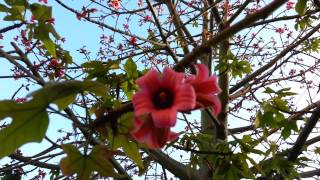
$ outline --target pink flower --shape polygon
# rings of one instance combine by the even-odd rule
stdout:
[[[289,10],[294,8],[294,5],[295,3],[291,1],[288,1],[286,5],[286,9]]]
[[[209,72],[207,67],[203,64],[197,64],[196,66],[197,70],[197,74],[196,75],[192,75],[186,79],[186,83],[188,83],[192,85],[195,90],[196,94],[196,108],[200,108],[210,106],[212,106],[214,111],[214,115],[216,116],[220,113],[221,109],[221,103],[217,95],[221,92],[221,90],[218,85],[218,80],[217,76],[209,76]]]
[[[139,78],[136,82],[141,90],[134,95],[132,100],[135,112],[135,116],[139,117],[147,114],[151,114],[153,122],[155,127],[160,128],[166,128],[174,126],[176,122],[177,111],[186,111],[195,108],[195,94],[194,90],[190,84],[183,84],[184,74],[182,73],[178,73],[167,67],[163,70],[163,74],[159,74],[156,70],[152,69],[144,76]]]
[[[151,21],[151,17],[152,16],[148,15],[146,17],[145,15],[144,22],[146,22]]]
[[[283,28],[277,28],[275,31],[280,34],[284,33],[285,31],[285,29]]]
[[[178,136],[178,134],[170,131],[170,127],[162,128],[160,128],[156,127],[150,115],[145,115],[147,116],[143,116],[143,121],[142,118],[135,117],[134,122],[134,128],[131,133],[131,136],[140,143],[145,143],[149,148],[153,149],[157,149],[161,148],[165,145],[167,141],[171,141],[175,140]]]
[[[131,45],[135,45],[137,42],[137,38],[135,37],[131,37],[129,40],[129,44]]]
[[[25,98],[18,98],[15,100],[17,103],[21,103],[26,102],[27,99]]]
[[[48,23],[53,24],[54,24],[55,20],[55,18],[49,18],[51,19],[47,20]]]
[[[46,4],[48,3],[48,0],[39,0],[37,1],[42,2]]]
[[[120,7],[120,0],[112,0],[112,7],[116,10],[118,10]]]

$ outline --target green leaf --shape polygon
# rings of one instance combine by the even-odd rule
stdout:
[[[62,58],[63,62],[67,63],[68,64],[72,64],[73,60],[71,56],[69,51],[64,51],[63,53],[63,57]]]
[[[102,146],[95,146],[89,155],[82,155],[75,146],[71,145],[63,145],[63,150],[67,153],[67,157],[61,159],[60,164],[61,169],[63,174],[67,176],[69,176],[76,172],[77,176],[77,179],[82,180],[88,180],[93,172],[96,171],[102,176],[107,177],[119,177],[119,175],[114,172],[112,164],[105,158],[105,148]]]
[[[42,23],[43,23],[48,20],[52,17],[52,8],[44,5],[39,5],[41,4],[33,3],[35,4],[31,4],[30,8],[31,8],[32,13],[35,17],[38,20]]]
[[[138,166],[143,167],[143,162],[141,156],[139,152],[138,145],[136,143],[126,140],[128,141],[124,141],[124,143],[122,145],[124,151],[130,159],[132,159]]]
[[[109,136],[109,139],[112,140],[112,150],[116,150],[118,148],[122,147],[124,152],[126,153],[128,157],[134,161],[138,166],[143,167],[143,162],[136,143],[129,141],[128,137],[127,137],[123,135],[118,135],[114,136]]]
[[[285,127],[281,132],[281,136],[285,139],[287,139],[291,134],[291,130],[292,129],[288,128]]]
[[[261,124],[263,116],[261,111],[260,110],[257,114],[256,118],[254,122],[254,127],[257,128],[261,126]]]
[[[8,15],[3,18],[3,20],[8,21],[9,21],[23,20],[23,18],[21,14],[10,14],[12,15]]]
[[[307,5],[307,0],[298,0],[298,1],[295,7],[296,12],[300,15],[304,15],[306,11]]]
[[[126,62],[124,66],[125,70],[127,74],[127,77],[130,79],[136,79],[138,77],[137,66],[133,60],[132,58],[129,58]]]
[[[71,94],[73,95],[70,95],[60,99],[57,99],[54,103],[58,106],[59,110],[62,110],[68,107],[69,104],[73,103],[76,97],[76,94]]]
[[[44,137],[47,130],[49,121],[47,112],[46,111],[46,107],[33,101],[28,102],[20,104],[13,101],[0,101],[0,119],[3,119],[7,117],[13,118],[11,124],[4,128],[0,130],[0,159],[14,152],[18,148],[22,145],[31,142],[40,142]]]
[[[48,51],[53,57],[56,57],[56,51],[54,42],[49,38],[47,39],[42,39],[42,41],[45,47]]]
[[[315,153],[320,155],[320,147],[318,147],[315,149]]]
[[[0,12],[10,12],[10,8],[4,5],[5,4],[0,4]]]
[[[36,27],[35,28],[34,33],[34,37],[37,39],[41,40],[41,41],[44,45],[48,52],[54,57],[56,57],[56,50],[54,42],[51,40],[49,35],[50,31],[50,25],[43,23],[38,23],[40,24]]]
[[[272,94],[270,93],[275,93],[275,91],[269,87],[268,86],[264,92],[265,93]]]
[[[28,4],[27,0],[5,0],[5,1],[8,5],[15,6],[26,6]]]
[[[91,81],[64,81],[66,82],[62,82],[50,84],[39,90],[31,94],[36,102],[37,101],[38,104],[44,104],[46,105],[52,103],[52,102],[57,104],[61,107],[65,106],[66,104],[61,102],[70,102],[69,96],[75,95],[76,94],[80,92],[88,91],[94,93],[99,96],[103,96],[106,95],[107,91],[106,87],[102,84],[97,82]],[[67,97],[68,100],[65,99]],[[61,99],[65,100],[59,100]]]
[[[55,29],[51,24],[47,24],[48,28],[50,32],[55,38],[56,39],[61,39],[60,35],[59,35]]]
[[[277,108],[283,111],[289,111],[289,106],[288,108],[287,102],[279,98],[275,98],[274,97],[273,102],[276,107]]]

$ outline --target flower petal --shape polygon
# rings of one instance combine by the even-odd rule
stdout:
[[[174,88],[179,85],[182,84],[183,78],[184,78],[184,74],[182,73],[178,73],[174,71],[170,68],[166,67],[163,72],[162,83],[161,82],[162,87],[170,89]]]
[[[160,109],[151,113],[152,115],[152,117],[155,127],[161,128],[165,128],[175,126],[176,122],[177,113],[176,109],[172,108],[164,109]]]
[[[205,79],[207,80],[200,80],[192,82],[192,84],[197,92],[206,93],[213,93],[217,94],[221,92],[221,90],[219,86],[218,85],[218,80],[217,76],[212,76],[208,78]]]
[[[132,131],[131,132],[132,137],[136,140],[141,143],[146,143],[150,141],[151,141],[153,129],[155,128],[154,126],[150,115],[147,116],[146,115],[143,121],[141,118],[137,117],[134,118],[134,126]]]
[[[194,90],[192,86],[188,84],[183,84],[185,85],[180,85],[176,90],[176,92],[174,92],[175,96],[174,98],[174,102],[173,106],[178,110],[180,111],[184,111],[189,110],[195,108],[196,99],[196,95]]]
[[[161,81],[160,76],[160,75],[156,70],[152,69],[150,71],[143,76],[137,79],[136,82],[138,84],[139,88],[143,90],[143,91],[147,91],[151,94],[152,94],[159,89],[160,81]]]
[[[151,98],[149,94],[145,92],[141,91],[143,92],[138,92],[134,94],[132,98],[132,102],[134,107],[134,111],[136,116],[140,116],[145,114],[148,113],[152,112],[154,110],[154,106]]]
[[[159,128],[155,127],[150,115],[143,120],[137,117],[135,117],[134,122],[134,128],[131,132],[131,136],[140,143],[144,143],[145,144],[151,149],[158,149],[162,147],[166,144],[167,141],[175,140],[178,136],[178,134],[170,131],[170,128]]]
[[[197,105],[201,105],[199,106],[202,107],[212,106],[212,107],[214,111],[214,115],[217,116],[221,111],[221,103],[217,95],[210,94],[206,94],[198,93],[197,96]]]
[[[209,71],[206,65],[202,64],[196,64],[197,72],[197,79],[205,79],[209,77]]]
[[[166,141],[173,141],[177,139],[179,135],[180,134],[170,131],[168,136],[168,140]]]
[[[155,128],[153,131],[152,142],[154,147],[163,147],[166,143],[167,142],[170,130],[170,128]]]

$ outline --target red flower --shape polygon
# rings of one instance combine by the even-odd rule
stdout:
[[[161,148],[165,145],[167,141],[171,141],[175,140],[178,136],[178,134],[170,131],[170,127],[164,128],[160,128],[156,127],[150,115],[145,115],[147,116],[143,116],[143,120],[139,118],[135,117],[134,122],[134,128],[132,132],[131,131],[131,136],[140,143],[146,143],[149,148],[153,149],[157,149]]]
[[[48,23],[53,24],[54,24],[55,20],[54,18],[49,18],[51,19],[47,20]]]
[[[148,15],[146,17],[145,15],[144,22],[146,22],[151,21],[151,17],[152,16]]]
[[[25,98],[18,98],[15,100],[17,103],[21,103],[26,102],[27,99]]]
[[[291,1],[288,1],[286,5],[286,9],[289,10],[294,8],[294,5],[295,3]]]
[[[39,0],[37,1],[42,2],[46,4],[48,3],[48,0]]]
[[[174,126],[176,122],[177,111],[186,111],[195,108],[195,94],[194,90],[190,84],[183,84],[184,74],[178,73],[167,67],[166,67],[162,75],[155,70],[154,69],[150,70],[147,74],[140,78],[136,82],[141,90],[134,95],[132,100],[135,111],[135,115],[138,117],[150,113],[155,127],[160,128],[166,128]]]
[[[120,0],[112,0],[112,5],[115,10],[118,10],[120,7]]]
[[[135,45],[137,42],[137,38],[135,37],[131,37],[129,40],[129,44],[131,45]]]
[[[221,103],[217,95],[221,92],[221,90],[218,85],[218,80],[217,76],[209,76],[209,72],[207,67],[203,64],[200,64],[196,65],[197,70],[197,74],[196,75],[192,75],[186,79],[186,83],[188,83],[192,85],[196,93],[196,108],[200,108],[210,106],[212,106],[214,111],[214,115],[216,115],[216,116],[220,113],[221,109]]]
[[[284,33],[285,31],[285,29],[283,28],[277,28],[275,31],[280,34]]]

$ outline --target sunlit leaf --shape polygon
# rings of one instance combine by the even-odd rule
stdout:
[[[105,148],[102,146],[96,146],[94,147],[89,155],[85,155],[81,154],[75,146],[71,145],[63,145],[63,149],[66,153],[67,155],[68,156],[60,160],[60,166],[63,174],[67,176],[69,176],[75,173],[77,174],[77,179],[82,180],[88,180],[92,174],[94,172],[98,172],[101,176],[108,177],[118,177],[120,176],[114,172],[112,164],[106,159],[104,152]]]
[[[72,102],[69,98],[73,95],[78,94],[76,93],[88,91],[96,94],[97,95],[102,96],[106,95],[107,91],[106,87],[102,84],[97,82],[91,81],[64,81],[66,82],[62,82],[50,84],[39,90],[33,93],[32,94],[33,98],[39,103],[37,104],[49,104],[53,102],[54,103],[60,104],[61,107],[65,107],[66,103],[61,103],[61,101],[68,102]],[[63,100],[57,101],[60,99],[65,99]]]
[[[298,1],[295,7],[296,12],[300,15],[301,15],[305,14],[307,6],[307,0],[298,0]]]
[[[41,142],[45,135],[46,131],[48,127],[48,121],[49,123],[48,115],[46,111],[46,107],[33,101],[28,102],[20,104],[13,101],[0,101],[0,119],[4,119],[4,118],[8,117],[12,118],[12,122],[6,127],[0,130],[0,158],[8,155],[14,152],[18,148],[22,145],[29,142]]]

